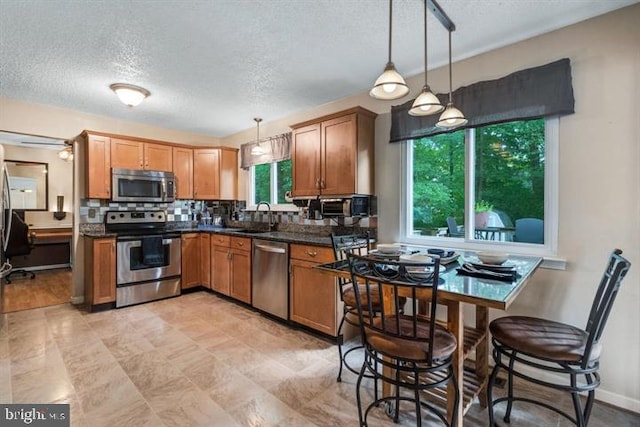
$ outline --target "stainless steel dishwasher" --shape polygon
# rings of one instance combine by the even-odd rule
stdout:
[[[289,290],[288,277],[288,243],[277,242],[257,239],[253,239],[252,256],[252,301],[255,308],[285,320],[289,320],[288,309]]]

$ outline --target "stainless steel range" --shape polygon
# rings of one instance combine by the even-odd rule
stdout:
[[[166,211],[108,211],[105,216],[105,230],[117,233],[117,256],[116,307],[122,307],[179,295],[181,288],[181,243],[180,234],[167,231],[166,222]]]

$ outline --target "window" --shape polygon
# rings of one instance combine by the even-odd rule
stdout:
[[[404,177],[404,239],[409,242],[474,249],[488,245],[500,245],[511,252],[546,254],[555,253],[557,234],[557,118],[516,121],[464,130],[410,141],[403,146],[408,173]]]
[[[266,201],[272,204],[285,204],[285,193],[291,190],[291,159],[283,161],[252,166],[252,192],[251,199],[254,205],[261,201]]]

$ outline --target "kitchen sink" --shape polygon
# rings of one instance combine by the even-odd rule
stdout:
[[[238,231],[239,233],[252,234],[260,234],[267,233],[270,231],[264,230],[249,230],[243,229]]]

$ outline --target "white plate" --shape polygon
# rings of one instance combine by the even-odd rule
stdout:
[[[414,263],[433,263],[433,257],[429,255],[425,254],[418,253],[414,254],[410,254],[400,255],[399,258],[400,261]]]

